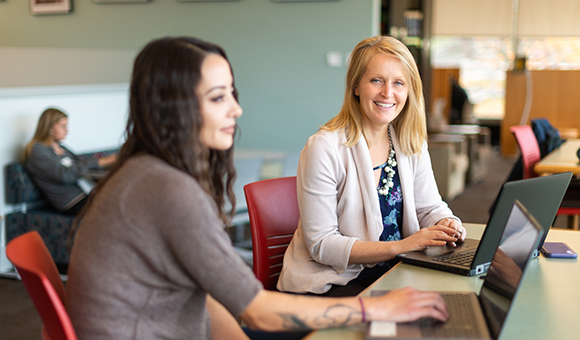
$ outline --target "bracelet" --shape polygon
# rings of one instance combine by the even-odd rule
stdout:
[[[359,303],[360,301],[362,316],[362,323],[365,323],[366,321],[366,317],[365,308],[363,302],[362,297],[358,297]]]

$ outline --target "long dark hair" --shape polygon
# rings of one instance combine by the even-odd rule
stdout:
[[[69,244],[79,223],[104,185],[123,165],[128,159],[139,153],[146,153],[159,158],[196,179],[203,189],[213,198],[221,218],[226,224],[233,215],[235,207],[235,198],[232,187],[236,176],[233,160],[233,147],[225,151],[211,150],[200,142],[199,133],[203,123],[195,90],[201,80],[201,65],[208,54],[218,54],[228,60],[224,50],[219,46],[199,39],[188,37],[166,37],[151,42],[144,47],[135,60],[130,90],[130,111],[125,133],[126,141],[121,149],[117,160],[105,178],[99,181],[89,197],[88,202],[78,216],[69,236]],[[225,213],[225,199],[226,195],[232,207],[229,213]],[[233,94],[237,101],[238,96],[236,90]]]

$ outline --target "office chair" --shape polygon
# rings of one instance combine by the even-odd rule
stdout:
[[[523,166],[523,178],[525,179],[539,176],[534,172],[534,166],[541,160],[541,154],[538,142],[531,127],[527,125],[511,126],[510,130],[513,134],[520,149]],[[569,216],[568,221],[568,227],[574,229],[578,229],[578,215],[580,215],[580,207],[575,206],[574,202],[571,202],[564,200],[557,212],[556,216]]]
[[[56,266],[46,246],[38,232],[32,231],[13,239],[6,247],[6,255],[15,267],[23,282],[33,303],[43,322],[42,335],[43,340],[76,340],[77,337],[68,314],[63,303],[65,296],[65,290]]]
[[[293,236],[298,224],[299,216],[296,188],[296,177],[283,177],[272,179],[263,180],[248,184],[244,188],[247,203],[253,242],[253,270],[255,275],[262,283],[265,289],[276,290],[276,285],[282,268],[284,254]]]
[[[514,136],[520,149],[523,165],[523,179],[533,178],[539,176],[535,173],[534,168],[535,164],[540,161],[541,157],[539,145],[531,127],[527,125],[511,126],[510,130]]]

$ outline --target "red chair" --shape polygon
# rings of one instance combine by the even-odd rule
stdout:
[[[535,164],[540,161],[541,157],[540,149],[534,133],[531,127],[527,125],[511,126],[510,130],[513,134],[520,149],[523,165],[523,178],[525,179],[539,176],[535,173],[534,168]]]
[[[32,231],[13,239],[6,247],[6,255],[15,267],[23,282],[33,303],[43,322],[42,335],[43,340],[76,340],[77,337],[68,314],[64,306],[65,292],[64,286],[54,262],[46,246],[38,232]]]
[[[541,155],[538,143],[534,133],[531,127],[527,125],[511,126],[510,130],[513,134],[519,147],[521,153],[523,166],[523,178],[525,179],[539,176],[534,172],[534,166],[541,160]],[[578,229],[578,215],[580,215],[580,207],[571,207],[565,206],[571,202],[562,201],[562,205],[558,210],[556,215],[560,216],[564,215],[569,216],[568,221],[568,227],[574,229]]]
[[[299,216],[296,188],[296,177],[285,177],[281,178],[268,179],[247,184],[244,188],[247,204],[252,235],[253,249],[253,270],[256,276],[268,290],[275,290],[276,285],[282,268],[284,254],[298,226]]]

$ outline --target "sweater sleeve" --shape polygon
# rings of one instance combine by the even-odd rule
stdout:
[[[336,147],[324,135],[314,135],[309,140],[301,155],[298,168],[298,185],[297,189],[301,223],[305,242],[311,257],[319,263],[331,266],[339,273],[344,272],[347,268],[352,246],[357,238],[343,235],[340,231],[340,223],[338,213],[338,187],[343,179],[341,173]]]
[[[83,160],[78,158],[68,150],[66,150],[69,161],[64,161],[51,148],[39,143],[33,145],[30,155],[27,157],[26,165],[27,169],[33,174],[53,182],[61,184],[73,184],[88,168],[98,164],[96,159],[91,159]]]

